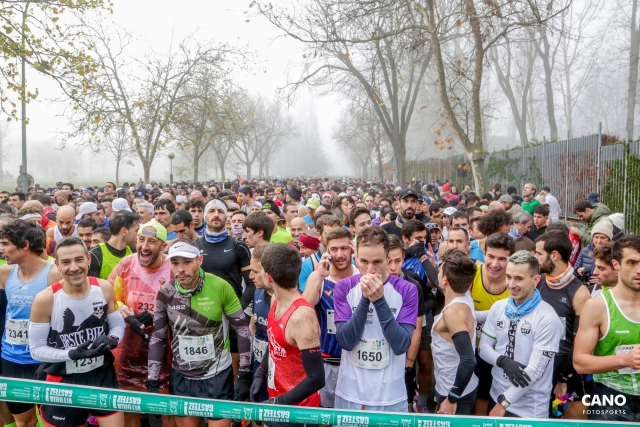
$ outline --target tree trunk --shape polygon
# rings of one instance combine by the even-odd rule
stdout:
[[[470,160],[473,177],[476,185],[476,190],[477,194],[482,194],[489,189],[484,160],[487,154],[488,153],[483,152],[481,153],[467,153],[467,158]]]
[[[529,125],[531,132],[531,137],[535,139],[537,134],[536,131],[536,126],[534,118],[534,105],[533,90],[533,86],[532,84],[529,88],[528,105],[528,115],[529,115],[528,119]]]
[[[406,144],[405,146],[406,141],[402,141],[402,142],[395,144],[394,149],[396,160],[396,172],[398,181],[397,185],[404,188],[406,181]]]
[[[120,186],[119,181],[119,174],[120,164],[121,160],[119,158],[115,160],[117,160],[116,169],[116,174],[115,178],[116,182],[116,186],[118,187]]]
[[[552,73],[550,57],[551,53],[551,47],[550,47],[546,32],[546,27],[542,27],[539,31],[542,43],[544,46],[544,51],[542,51],[539,44],[536,44],[538,52],[542,60],[545,76],[544,80],[545,84],[546,99],[547,113],[550,131],[550,138],[552,141],[557,140],[558,136],[557,126],[555,116],[555,112],[552,81]]]
[[[630,49],[628,89],[627,110],[627,123],[626,121],[627,138],[633,139],[634,133],[634,127],[636,96],[638,81],[638,70],[640,51],[640,28],[636,28],[636,24],[638,0],[633,0],[632,7],[632,12],[630,30]]]
[[[221,173],[221,182],[225,182],[223,181],[227,178],[225,178],[225,173],[224,162],[220,160],[219,165]]]
[[[193,181],[197,183],[199,176],[199,159],[200,161],[199,145],[195,144],[194,148],[193,169]]]
[[[147,182],[151,182],[150,177],[150,167],[151,165],[145,162],[143,164],[144,181]]]

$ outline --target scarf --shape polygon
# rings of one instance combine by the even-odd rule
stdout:
[[[174,280],[175,287],[181,294],[189,297],[193,297],[195,295],[202,289],[204,281],[204,272],[200,267],[199,272],[199,278],[194,288],[186,290],[179,284],[177,280]]]
[[[523,197],[523,202],[527,203],[532,201],[534,198],[534,196],[525,196],[527,197]]]
[[[572,279],[574,272],[573,268],[570,263],[566,270],[557,277],[552,277],[545,273],[545,278],[548,285],[552,288],[558,288],[562,286]]]
[[[505,314],[508,319],[513,323],[518,323],[521,318],[535,309],[539,304],[542,300],[540,292],[535,288],[533,296],[524,303],[518,307],[515,304],[514,300],[509,296],[507,304],[505,307]]]
[[[216,233],[211,232],[206,228],[205,227],[204,233],[204,237],[207,242],[212,243],[212,244],[221,242],[227,238],[228,236],[228,232],[225,228],[222,232]]]
[[[402,218],[400,214],[398,214],[396,218],[396,225],[400,228],[402,228],[403,224],[405,224],[405,220]]]

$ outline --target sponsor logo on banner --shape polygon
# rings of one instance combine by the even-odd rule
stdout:
[[[6,398],[7,396],[7,391],[8,387],[7,383],[1,382],[0,383],[0,397],[2,397]]]
[[[402,427],[410,427],[412,423],[412,420],[410,419],[401,419],[400,422],[401,420]]]
[[[172,401],[174,400],[170,401],[170,413],[173,415],[177,415],[178,413],[178,408],[179,402],[177,401]]]
[[[73,404],[73,392],[70,390],[66,390],[55,388],[50,388],[48,386],[45,390],[45,402],[63,404]]]
[[[107,407],[108,399],[109,395],[105,393],[100,393],[99,396],[99,403],[100,407],[106,408]]]
[[[348,426],[352,426],[369,425],[369,416],[362,416],[342,415],[338,414],[337,417],[337,425]]]
[[[133,412],[142,412],[141,407],[142,399],[139,397],[124,395],[113,395],[113,407],[118,410],[128,411]]]
[[[418,427],[450,427],[451,425],[450,421],[438,420],[424,420],[418,419]]]
[[[32,395],[34,400],[38,400],[38,402],[41,398],[41,391],[42,387],[40,386],[32,386]]]
[[[323,414],[325,413],[321,414],[321,424],[326,425],[330,425],[332,424],[331,419],[331,414]]]
[[[289,422],[290,416],[290,411],[282,410],[264,409],[260,408],[259,411],[258,418],[266,422]]]
[[[189,402],[184,402],[184,412],[186,416],[205,417],[211,417],[213,413],[214,409],[214,405],[209,403]]]
[[[244,414],[243,419],[251,420],[252,418],[253,412],[253,408],[243,408],[244,410]]]

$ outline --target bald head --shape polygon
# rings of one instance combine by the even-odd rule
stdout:
[[[299,217],[295,217],[297,218],[292,219],[290,223],[291,228],[296,227],[304,228],[306,230],[307,228],[306,223],[304,219]]]
[[[172,201],[175,201],[175,197],[172,193],[166,192],[165,192],[157,198],[159,199],[157,200],[164,199],[168,199]]]
[[[64,206],[68,204],[68,200],[69,194],[67,191],[63,190],[59,190],[54,193],[54,197],[58,206]]]
[[[489,211],[500,210],[505,210],[505,208],[502,203],[501,203],[497,201],[492,201],[489,205]]]
[[[64,237],[67,237],[72,235],[75,228],[75,210],[70,206],[60,206],[56,214],[56,222],[59,230]]]

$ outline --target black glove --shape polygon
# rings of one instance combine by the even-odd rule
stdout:
[[[252,371],[239,370],[238,377],[235,383],[234,394],[234,400],[239,401],[246,401],[250,396],[250,390],[252,387]]]
[[[407,394],[412,403],[414,398],[416,393],[415,370],[415,366],[413,367],[405,367],[405,383]]]
[[[250,402],[258,402],[257,399],[262,389],[265,380],[267,375],[267,371],[259,366],[255,373],[250,389]]]
[[[425,255],[426,255],[426,251],[425,247],[423,243],[417,243],[410,247],[406,250],[406,257],[409,258],[420,258]]]
[[[132,315],[125,318],[125,321],[133,331],[142,337],[145,341],[149,341],[149,335],[144,332],[143,330],[145,326],[138,318],[136,315]]]
[[[514,386],[519,387],[527,387],[531,380],[527,373],[523,370],[526,366],[512,359],[505,356],[500,356],[497,361],[496,365],[503,369],[505,373]]]
[[[143,311],[136,316],[141,323],[146,327],[152,326],[153,322],[153,315],[152,315],[147,311]]]
[[[109,349],[110,350],[116,348],[118,344],[118,340],[109,336],[105,335],[103,335],[94,340],[93,342],[93,346],[96,347],[102,344],[105,344],[108,350]]]
[[[95,346],[93,341],[87,341],[74,349],[70,350],[68,354],[72,360],[76,360],[94,357],[99,355],[104,354],[107,348],[105,343],[102,343],[97,346]]]
[[[160,381],[156,380],[147,380],[145,383],[146,388],[149,393],[160,393]]]

